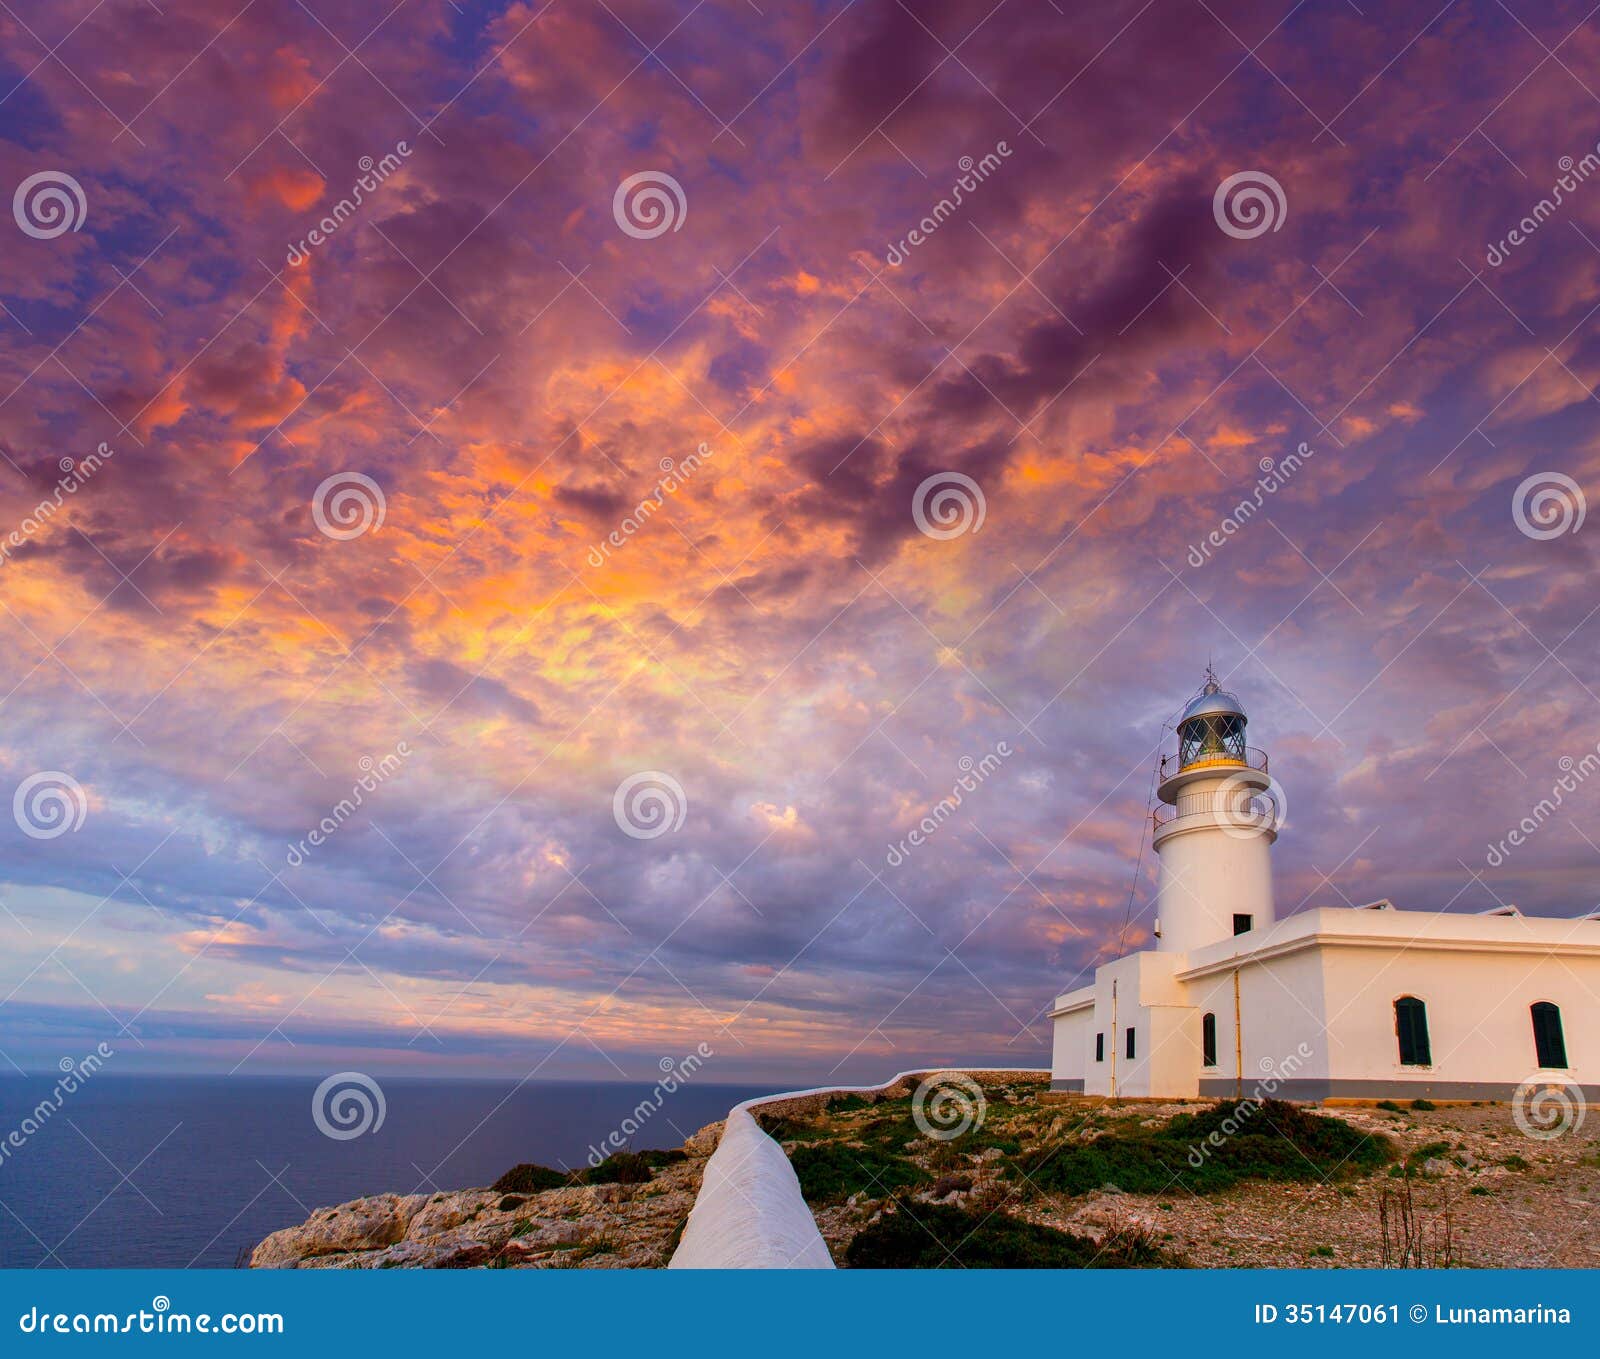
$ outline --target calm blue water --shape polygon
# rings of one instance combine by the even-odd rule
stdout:
[[[312,1209],[379,1192],[411,1193],[488,1184],[519,1161],[567,1167],[585,1164],[590,1145],[602,1142],[653,1088],[647,1084],[484,1081],[381,1079],[387,1110],[381,1129],[344,1142],[320,1134],[311,1116],[315,1078],[121,1077],[97,1073],[34,1133],[0,1160],[0,1267],[230,1267],[240,1251],[274,1230],[302,1222]],[[671,1094],[631,1143],[634,1150],[671,1147],[761,1088],[690,1084]],[[52,1091],[54,1077],[0,1077],[0,1142]]]

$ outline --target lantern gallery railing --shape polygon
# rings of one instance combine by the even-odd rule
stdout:
[[[1180,792],[1178,805],[1160,804],[1152,811],[1152,822],[1158,828],[1177,820],[1192,817],[1210,817],[1221,813],[1229,822],[1242,826],[1259,826],[1276,830],[1281,821],[1283,812],[1274,784],[1264,788],[1255,785],[1229,782],[1217,788],[1201,792]],[[1235,769],[1242,766],[1234,762]]]
[[[1222,749],[1201,752],[1185,763],[1177,751],[1161,756],[1158,778],[1163,779],[1184,769],[1209,767],[1234,768],[1246,767],[1264,772],[1268,771],[1268,757],[1263,750],[1252,747],[1243,749],[1243,757]]]

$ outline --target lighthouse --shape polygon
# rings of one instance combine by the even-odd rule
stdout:
[[[1281,819],[1282,796],[1269,776],[1266,753],[1246,745],[1247,716],[1237,696],[1221,688],[1209,666],[1200,692],[1187,704],[1176,726],[1177,750],[1161,760],[1152,845],[1160,859],[1156,912],[1160,951],[1181,953],[1271,925],[1275,921],[1270,856]]]
[[[1081,969],[1053,1004],[1052,1091],[1106,1098],[1450,1099],[1561,1103],[1570,1111],[1600,1108],[1600,912],[1535,918],[1499,900],[1484,914],[1437,908],[1401,909],[1386,897],[1354,906],[1352,891],[1326,878],[1337,904],[1300,905],[1280,920],[1275,912],[1270,857],[1283,819],[1284,799],[1263,752],[1248,745],[1245,707],[1210,671],[1176,722],[1176,747],[1159,761],[1151,841],[1158,857],[1155,946],[1110,959]]]

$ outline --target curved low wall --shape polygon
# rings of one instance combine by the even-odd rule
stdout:
[[[909,1093],[923,1078],[946,1070],[978,1077],[1048,1075],[1046,1069],[996,1069],[944,1067],[901,1072],[881,1086],[827,1087],[762,1097],[742,1102],[729,1112],[721,1139],[706,1166],[700,1191],[668,1268],[834,1268],[833,1262],[783,1148],[760,1128],[751,1111],[760,1106],[789,1116],[817,1112],[836,1098],[852,1095],[896,1097]]]

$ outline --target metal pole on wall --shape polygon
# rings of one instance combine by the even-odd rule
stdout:
[[[1242,1098],[1242,1017],[1240,989],[1239,971],[1236,967],[1233,971],[1233,985],[1235,1004],[1236,1098]]]
[[[1118,1036],[1118,984],[1114,978],[1113,985],[1112,998],[1113,1002],[1111,1031],[1109,1036],[1111,1052],[1110,1093],[1110,1099],[1116,1099],[1117,1061],[1116,1055]]]

